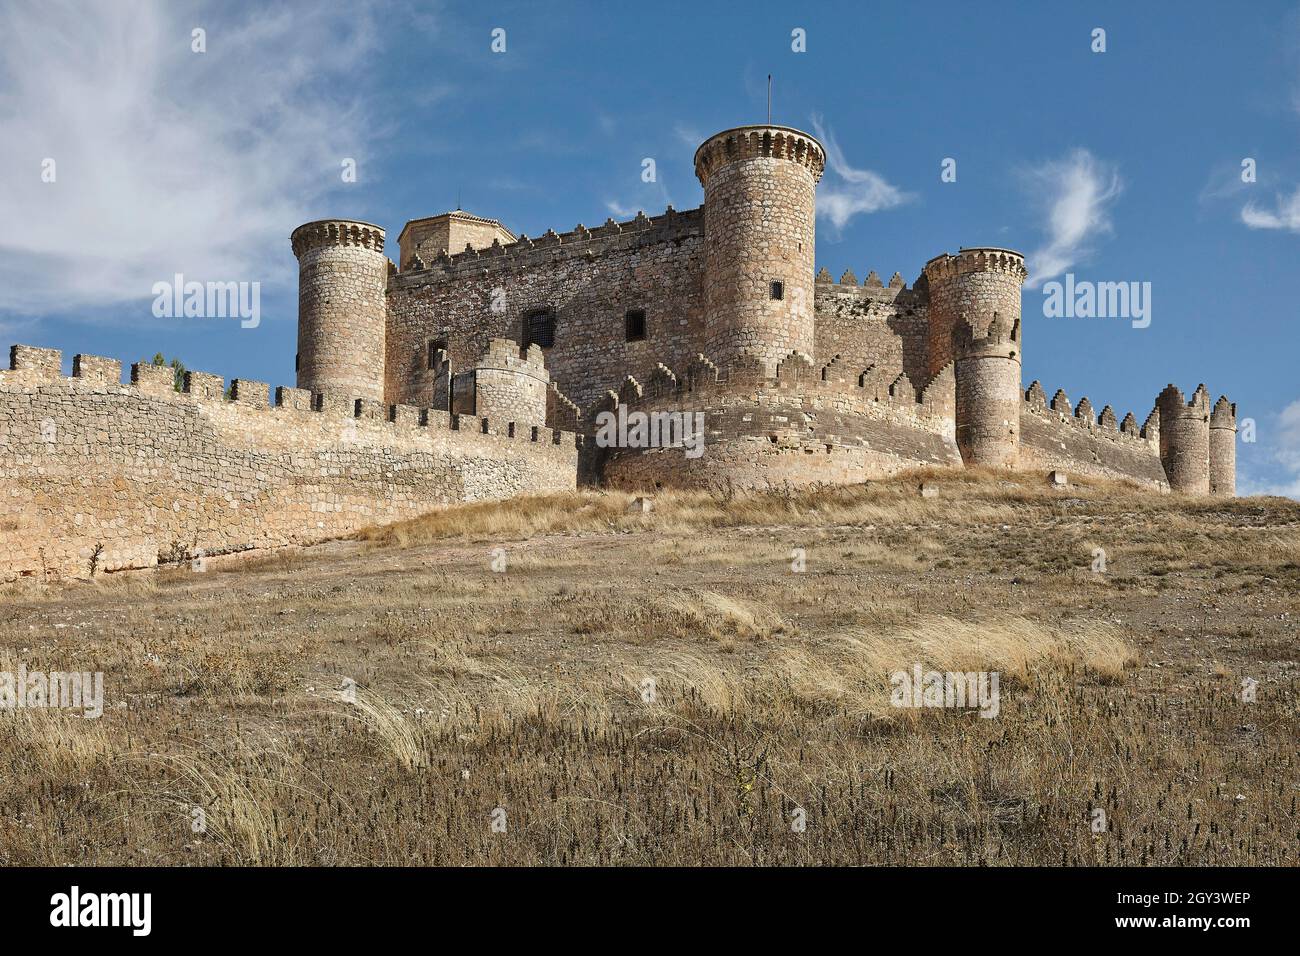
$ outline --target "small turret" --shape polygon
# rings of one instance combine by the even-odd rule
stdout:
[[[1226,396],[1220,396],[1211,413],[1209,439],[1209,464],[1210,494],[1220,496],[1235,496],[1236,405],[1229,402]]]
[[[521,427],[546,425],[550,376],[545,368],[542,349],[535,344],[524,349],[510,339],[494,338],[489,343],[487,351],[473,368],[455,374],[452,379],[451,404],[453,413],[471,415],[498,423],[514,423]]]
[[[1159,434],[1160,456],[1171,489],[1176,492],[1204,495],[1210,492],[1210,471],[1209,460],[1210,430],[1209,425],[1210,413],[1208,392],[1203,384],[1198,386],[1191,400],[1186,402],[1180,389],[1170,384],[1159,395],[1156,406],[1159,412]]]
[[[1027,275],[1023,255],[1015,251],[997,248],[963,248],[956,255],[942,254],[930,260],[924,267],[922,279],[929,301],[928,371],[933,375],[955,358],[954,337],[964,316],[989,316],[995,313],[1002,315],[1010,325],[1017,325],[1021,318],[1021,288]]]
[[[996,312],[985,318],[964,317],[955,337],[956,407],[955,417],[957,445],[966,464],[1002,468],[1015,468],[1019,455],[1021,383],[1020,321],[1006,313]]]

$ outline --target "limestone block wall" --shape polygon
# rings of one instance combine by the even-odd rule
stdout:
[[[135,366],[131,384],[121,384],[118,362],[78,355],[73,378],[61,377],[57,351],[18,349],[0,380],[0,580],[20,575],[68,576],[157,565],[160,556],[204,550],[209,554],[314,542],[428,511],[439,504],[574,489],[577,452],[574,435],[521,425],[511,438],[507,424],[362,399],[350,402],[297,389],[278,388],[272,405],[265,384],[237,380],[232,401],[224,399],[222,378],[191,373],[184,394],[173,391],[170,369]]]
[[[559,233],[435,259],[421,269],[403,270],[390,279],[387,343],[387,397],[390,402],[421,403],[428,392],[429,343],[445,344],[453,374],[474,367],[494,337],[525,342],[524,321],[533,311],[551,309],[555,319],[554,346],[545,349],[545,362],[553,383],[580,408],[590,405],[629,374],[646,378],[660,361],[683,366],[702,348],[703,306],[703,217],[700,209],[680,213],[670,209],[663,215]],[[626,313],[635,309],[644,310],[646,339],[628,342]]]
[[[1158,432],[1150,418],[1147,427],[1139,429],[1131,412],[1119,423],[1109,405],[1105,407],[1100,416],[1094,416],[1091,404],[1086,398],[1080,401],[1077,409],[1073,408],[1064,393],[1059,390],[1050,406],[1040,383],[1034,382],[1026,392],[1020,413],[1018,469],[1045,471],[1059,469],[1071,474],[1090,477],[1132,481],[1154,490],[1168,490],[1169,485],[1160,461]]]
[[[797,130],[770,126],[734,128],[715,135],[700,146],[695,155],[695,172],[705,191],[705,338],[703,352],[723,369],[743,355],[760,361],[767,375],[773,375],[777,364],[794,350],[812,357],[815,350],[814,321],[815,190],[825,165],[824,149],[816,139]],[[781,282],[780,296],[773,295],[772,282]]]
[[[859,385],[857,379],[823,378],[812,366],[792,357],[780,366],[775,380],[735,382],[702,360],[679,378],[662,375],[641,394],[627,386],[603,407],[613,410],[624,402],[630,411],[704,413],[704,454],[692,460],[682,448],[640,449],[614,448],[607,451],[603,461],[605,483],[617,488],[712,487],[758,488],[859,482],[926,465],[956,467],[961,463],[952,426],[952,369],[918,396],[903,375],[890,384],[871,376]]]
[[[866,368],[873,365],[886,366],[904,371],[912,382],[923,383],[931,378],[928,363],[928,301],[913,290],[906,287],[897,272],[886,287],[872,271],[862,285],[858,285],[852,271],[846,271],[837,284],[824,269],[818,274],[815,284],[815,358],[823,364],[839,356],[845,361]]]

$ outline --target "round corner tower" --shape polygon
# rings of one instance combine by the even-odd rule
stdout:
[[[1182,391],[1170,383],[1158,396],[1160,457],[1171,489],[1176,492],[1205,495],[1210,492],[1210,413],[1208,393],[1203,385],[1199,386],[1189,402],[1185,402]]]
[[[813,136],[794,129],[769,125],[732,128],[712,136],[697,149],[694,160],[696,174],[705,191],[705,355],[720,367],[728,367],[743,357],[760,360],[767,376],[774,376],[778,363],[793,351],[814,355],[814,313],[815,189],[825,167],[825,150]]]
[[[1214,406],[1210,417],[1209,446],[1209,468],[1210,494],[1230,497],[1235,495],[1235,454],[1237,427],[1236,422],[1236,405],[1229,402],[1226,396],[1221,396]]]
[[[384,251],[385,231],[379,226],[359,221],[331,219],[305,223],[293,231],[290,241],[299,263],[299,305],[297,387],[316,392],[328,392],[347,398],[384,399],[387,261]]]
[[[929,297],[928,369],[932,377],[952,362],[956,380],[956,438],[964,463],[999,468],[1015,468],[1019,457],[1021,386],[1021,287],[1027,275],[1022,254],[1011,250],[992,248],[961,249],[957,255],[941,255],[925,264],[924,275]]]

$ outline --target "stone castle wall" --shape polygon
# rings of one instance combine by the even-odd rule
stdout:
[[[1062,470],[1068,473],[1103,479],[1129,480],[1151,489],[1164,491],[1170,488],[1160,459],[1158,431],[1153,414],[1145,428],[1139,429],[1131,412],[1120,423],[1108,405],[1099,416],[1094,415],[1091,404],[1085,397],[1075,409],[1062,392],[1058,392],[1050,405],[1039,382],[1034,382],[1026,392],[1020,411],[1019,460],[1017,467],[1024,470]]]
[[[401,272],[390,279],[386,396],[391,402],[424,403],[429,387],[428,357],[430,342],[446,347],[453,374],[473,365],[496,337],[526,343],[525,320],[533,310],[553,309],[555,321],[554,345],[546,350],[546,366],[559,391],[584,409],[629,374],[647,378],[659,362],[682,365],[702,349],[703,311],[703,215],[698,209],[638,219],[543,237],[435,259],[423,269]],[[627,342],[626,313],[630,310],[645,311],[645,340]]]
[[[704,454],[689,459],[684,448],[610,449],[603,455],[604,480],[613,487],[650,491],[662,487],[714,488],[723,485],[739,488],[764,488],[825,483],[851,483],[890,476],[911,468],[926,466],[957,467],[961,464],[953,429],[953,377],[949,368],[918,395],[904,376],[891,380],[873,373],[863,376],[845,375],[837,364],[819,370],[799,356],[792,356],[780,365],[771,381],[721,374],[700,358],[679,377],[662,370],[645,389],[631,382],[601,408],[612,412],[625,405],[628,413],[704,413]]]
[[[366,400],[348,402],[281,387],[272,406],[266,383],[235,381],[228,401],[222,378],[190,372],[186,393],[174,391],[171,368],[135,366],[132,384],[122,384],[120,362],[78,355],[72,379],[61,376],[59,352],[17,347],[9,371],[0,372],[0,580],[20,575],[85,576],[93,565],[101,571],[155,566],[162,557],[202,550],[209,554],[314,542],[427,512],[439,504],[568,490],[575,486],[577,448],[573,434],[464,417]]]

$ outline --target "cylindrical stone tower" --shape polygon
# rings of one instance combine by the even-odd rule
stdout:
[[[966,464],[997,468],[1014,468],[1018,463],[1020,426],[1021,386],[1020,322],[998,311],[984,324],[984,320],[963,321],[956,333],[955,352],[956,401],[955,422],[958,448]]]
[[[1014,469],[1018,462],[1021,391],[1021,287],[1027,274],[1022,254],[1009,250],[992,248],[961,249],[956,256],[944,254],[928,262],[923,273],[929,297],[929,333],[927,363],[932,376],[953,362],[956,381],[956,439],[965,464]]]
[[[292,232],[292,248],[300,264],[297,387],[344,397],[384,400],[387,262],[384,252],[385,234],[383,228],[361,221],[323,220],[306,223]]]
[[[1170,383],[1158,396],[1160,457],[1172,491],[1193,494],[1208,494],[1210,490],[1209,460],[1210,430],[1209,424],[1210,414],[1208,394],[1204,385],[1199,385],[1190,402],[1185,402],[1182,391]]]
[[[815,189],[825,167],[825,150],[815,138],[798,130],[776,126],[744,126],[718,133],[699,146],[694,158],[696,174],[705,191],[705,355],[720,368],[733,366],[739,359],[761,363],[765,376],[774,376],[777,364],[793,351],[814,355],[814,315]]]
[[[1225,397],[1221,396],[1212,410],[1210,421],[1209,447],[1210,494],[1230,497],[1235,495],[1236,406]]]

